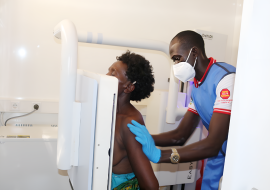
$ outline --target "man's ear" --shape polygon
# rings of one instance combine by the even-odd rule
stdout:
[[[195,46],[193,47],[192,48],[192,53],[191,53],[194,59],[197,57],[198,57],[199,53],[200,50]]]
[[[135,85],[131,83],[130,82],[127,86],[127,87],[124,91],[124,93],[128,93],[126,94],[130,93],[135,90]]]

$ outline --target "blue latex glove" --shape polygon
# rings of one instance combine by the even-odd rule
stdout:
[[[156,163],[160,160],[161,154],[161,150],[157,148],[156,148],[154,140],[144,125],[142,125],[137,122],[133,120],[132,119],[132,124],[127,124],[127,125],[132,133],[137,136],[135,138],[141,145],[142,143],[142,149],[144,153],[148,158],[151,162]]]

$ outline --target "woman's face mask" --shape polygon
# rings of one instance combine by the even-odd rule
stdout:
[[[179,79],[180,80],[185,83],[186,82],[194,78],[196,73],[195,74],[195,70],[194,68],[196,64],[197,56],[194,63],[194,65],[193,67],[187,62],[191,53],[192,49],[191,49],[188,56],[186,61],[185,62],[181,62],[177,64],[173,65],[173,69],[175,77]]]

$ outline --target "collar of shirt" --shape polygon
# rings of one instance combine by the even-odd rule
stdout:
[[[203,81],[206,75],[206,74],[210,68],[213,64],[214,63],[217,61],[213,58],[211,56],[209,59],[209,63],[207,68],[203,76],[199,82],[194,76],[194,85],[197,89],[199,85],[202,81]]]

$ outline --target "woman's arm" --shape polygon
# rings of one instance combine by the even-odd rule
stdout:
[[[159,185],[157,180],[155,176],[151,165],[150,162],[142,150],[142,145],[138,142],[135,140],[135,136],[134,134],[130,132],[129,127],[128,129],[127,124],[131,122],[132,119],[137,119],[138,121],[138,118],[127,118],[122,121],[122,135],[123,143],[127,152],[128,158],[129,160],[134,173],[137,178],[139,183],[140,189],[145,190],[157,190],[159,189]],[[144,124],[142,120],[143,119],[139,119],[138,123]]]

